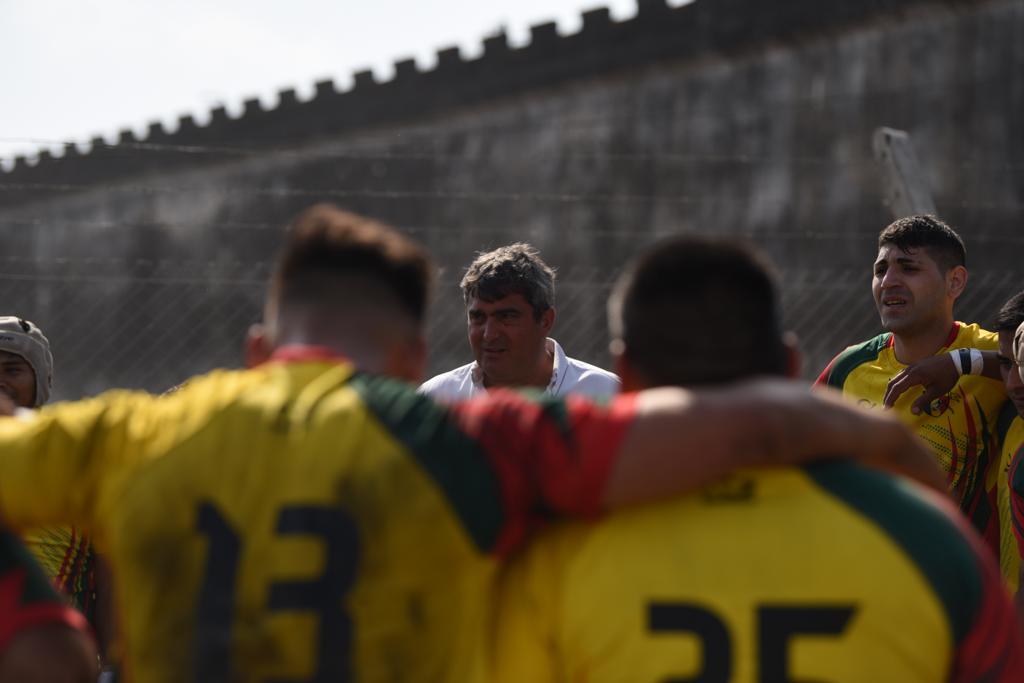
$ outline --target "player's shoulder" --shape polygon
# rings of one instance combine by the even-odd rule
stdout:
[[[837,355],[829,365],[824,374],[825,384],[841,390],[852,372],[861,366],[878,358],[891,343],[892,333],[886,332],[865,341],[849,346]]]
[[[219,369],[190,378],[169,390],[157,395],[135,393],[121,398],[124,404],[141,415],[149,413],[159,413],[166,417],[174,412],[194,418],[223,409],[230,404],[239,402],[241,397],[253,397],[255,387],[267,387],[270,370],[269,365],[251,369]]]
[[[457,400],[453,402],[433,396],[402,381],[385,376],[356,372],[347,384],[357,395],[368,411],[404,442],[420,450],[437,448],[442,442],[452,447],[452,439],[466,440],[479,446],[476,436],[485,423],[518,426],[520,421],[512,418],[518,415],[539,415],[553,405],[563,405],[560,400],[531,389],[495,389],[469,400]]]
[[[184,396],[190,399],[204,395],[236,393],[255,384],[266,382],[270,368],[269,364],[251,369],[217,369],[188,379],[164,392],[163,397],[175,397]]]
[[[883,532],[917,567],[924,576],[941,604],[959,641],[970,629],[984,596],[986,581],[982,555],[986,552],[981,542],[949,501],[907,480],[850,462],[832,461],[809,465],[801,468],[816,485]]]
[[[387,425],[401,425],[408,421],[408,415],[415,414],[421,419],[430,416],[438,420],[445,416],[446,412],[433,398],[423,391],[422,386],[418,389],[403,381],[388,376],[359,372],[355,372],[346,385],[354,391],[366,408],[381,419]]]
[[[464,460],[482,459],[482,445],[467,426],[467,415],[475,414],[484,419],[495,411],[487,409],[500,405],[500,401],[491,397],[450,405],[418,391],[413,386],[394,378],[365,373],[355,373],[348,382],[347,387],[355,392],[364,408],[391,436],[405,447],[411,455],[429,470],[441,462],[448,464]],[[499,396],[505,393],[514,394],[514,392],[496,392]]]
[[[19,426],[60,423],[66,425],[90,423],[104,417],[109,424],[148,415],[157,398],[154,394],[142,390],[122,389],[111,389],[97,395],[73,401],[51,403],[36,410],[25,411],[17,422]]]
[[[347,384],[357,394],[368,412],[394,440],[401,444],[410,458],[418,464],[449,503],[454,514],[459,519],[478,548],[488,552],[492,550],[501,534],[504,522],[503,502],[499,476],[488,458],[485,446],[465,424],[477,418],[484,422],[492,411],[487,409],[501,404],[499,400],[489,396],[454,406],[443,405],[404,382],[377,375],[356,373]],[[495,393],[514,395],[512,391]]]
[[[836,460],[809,464],[800,468],[815,485],[862,516],[872,520],[889,534],[901,538],[905,534],[914,537],[913,529],[929,529],[931,533],[968,544],[967,526],[961,523],[955,507],[943,498],[906,479],[846,460]],[[916,520],[913,525],[908,521],[911,516]]]
[[[950,348],[975,348],[983,350],[998,350],[998,333],[987,330],[983,328],[977,323],[968,324],[957,322],[958,330],[955,341]]]

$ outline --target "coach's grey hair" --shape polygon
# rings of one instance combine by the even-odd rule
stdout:
[[[539,318],[543,313],[555,305],[555,271],[541,259],[538,249],[526,243],[518,242],[486,252],[481,252],[469,266],[460,284],[466,305],[475,297],[485,301],[494,301],[513,294],[521,294],[533,309],[535,318]]]

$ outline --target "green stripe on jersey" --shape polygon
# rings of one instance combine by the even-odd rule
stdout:
[[[574,438],[570,419],[568,406],[563,399],[546,395],[540,395],[533,401],[540,407],[544,414],[558,430],[565,442],[571,443]]]
[[[805,466],[804,470],[819,486],[879,526],[913,561],[925,576],[941,603],[950,623],[956,643],[960,643],[970,630],[983,598],[982,580],[974,550],[952,520],[938,507],[930,503],[897,478],[844,461],[834,461]]]
[[[861,344],[849,347],[833,360],[832,368],[827,381],[828,385],[841,390],[849,374],[859,366],[878,357],[888,344],[892,333],[884,333]]]
[[[550,419],[552,425],[557,428],[563,439],[567,442],[571,442],[574,437],[573,435],[568,406],[564,398],[556,397],[549,394],[544,390],[533,387],[518,387],[511,390],[539,409],[546,418]],[[600,400],[593,400],[588,397],[588,401],[601,405]],[[601,397],[607,404],[610,397]]]
[[[485,454],[482,446],[463,432],[451,421],[446,410],[427,397],[417,393],[404,382],[359,373],[353,377],[350,384],[371,412],[397,441],[403,444],[441,490],[477,547],[487,553],[494,548],[505,522],[499,478]]]

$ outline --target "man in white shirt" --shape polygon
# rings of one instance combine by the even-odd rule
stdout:
[[[538,251],[529,244],[516,243],[481,254],[472,262],[460,284],[467,309],[468,338],[476,361],[432,378],[419,387],[421,392],[441,401],[464,400],[494,387],[536,387],[554,396],[577,394],[592,397],[610,396],[618,391],[620,383],[616,375],[593,365],[568,357],[558,343],[548,336],[555,322],[555,272],[541,259]]]

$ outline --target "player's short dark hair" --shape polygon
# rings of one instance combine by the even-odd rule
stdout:
[[[1004,303],[997,314],[994,323],[994,328],[996,332],[1008,332],[1012,335],[1024,321],[1024,291],[1021,291]]]
[[[671,238],[649,248],[618,279],[609,302],[609,315],[612,337],[624,341],[626,357],[651,385],[677,385],[688,386],[722,383],[756,375],[784,375],[789,362],[779,320],[777,287],[770,263],[754,248],[738,240],[688,236]]]
[[[360,291],[336,292],[338,280],[368,281],[380,286],[393,295],[398,306],[419,323],[423,323],[429,299],[433,270],[431,259],[423,248],[391,227],[362,216],[344,211],[330,204],[318,204],[301,213],[288,228],[284,246],[279,256],[271,284],[282,301],[318,302],[329,296],[361,297]]]
[[[515,294],[520,294],[530,305],[537,319],[555,304],[555,272],[541,259],[538,249],[526,243],[514,243],[478,255],[468,268],[460,284],[466,305],[474,298],[490,302]]]
[[[913,215],[898,219],[881,231],[878,238],[878,249],[890,244],[904,251],[921,248],[925,249],[945,273],[954,267],[966,265],[966,250],[962,239],[949,225],[932,215]]]

